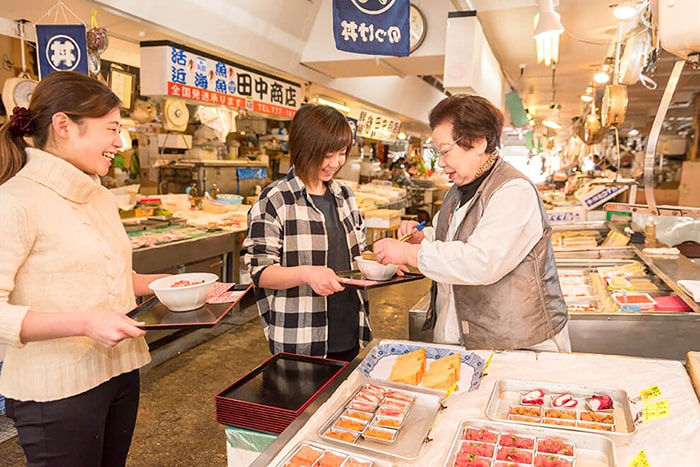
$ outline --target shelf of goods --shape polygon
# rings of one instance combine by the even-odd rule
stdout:
[[[700,267],[684,256],[654,256],[644,253],[644,245],[610,246],[623,233],[614,225],[601,222],[557,226],[552,237],[560,280],[570,317],[569,330],[573,351],[676,359],[683,360],[687,352],[695,349],[700,339],[700,305],[678,285],[678,280],[700,280]],[[617,244],[627,242],[627,237]]]
[[[638,465],[633,461],[643,451],[650,465],[695,466],[700,452],[700,441],[694,428],[700,424],[700,404],[694,395],[688,374],[680,361],[586,354],[519,351],[492,352],[487,350],[466,351],[461,347],[414,342],[374,341],[252,463],[252,467],[303,465],[357,465],[377,467],[399,466],[514,465],[573,465],[577,467]],[[425,349],[428,369],[444,354],[461,353],[461,371],[473,371],[478,384],[460,383],[454,393],[389,381],[403,347],[407,355],[411,348]],[[526,420],[510,415],[526,408],[542,415]],[[566,409],[558,408],[563,395],[568,396]],[[464,364],[465,354],[476,363],[473,367]],[[319,459],[337,461],[323,464]],[[490,359],[487,371],[483,363]]]
[[[381,184],[369,183],[352,187],[360,209],[363,214],[368,211],[379,209],[385,209],[400,210],[406,208],[407,198],[406,189],[388,186]]]

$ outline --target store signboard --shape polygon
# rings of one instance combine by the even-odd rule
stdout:
[[[55,71],[74,71],[88,75],[88,58],[86,40],[86,28],[84,24],[58,25],[46,25],[41,24],[36,25],[38,66],[40,79]]]
[[[379,140],[392,142],[396,141],[400,128],[401,120],[385,116],[368,110],[362,109],[357,120],[356,137],[365,137]]]
[[[222,105],[239,109],[244,109],[291,119],[299,108],[302,97],[300,84],[217,57],[195,49],[168,41],[150,41],[141,43],[141,96],[172,96],[203,104]]]
[[[333,0],[333,29],[336,48],[342,51],[372,55],[408,56],[410,51],[409,0]]]

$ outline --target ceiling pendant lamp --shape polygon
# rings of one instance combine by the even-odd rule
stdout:
[[[535,17],[535,24],[534,37],[536,42],[538,63],[543,63],[547,66],[557,62],[559,49],[559,36],[564,32],[564,28],[561,23],[559,14],[554,11],[553,0],[539,0],[539,12]]]
[[[554,64],[552,67],[552,102],[550,106],[550,110],[548,115],[543,119],[542,124],[546,127],[550,129],[556,130],[561,129],[560,115],[561,105],[556,104],[555,97],[555,72],[556,68]]]

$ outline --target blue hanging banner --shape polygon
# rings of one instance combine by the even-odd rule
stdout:
[[[333,0],[333,29],[336,48],[342,51],[372,55],[408,56],[410,48],[410,31],[409,20],[410,0]]]
[[[39,67],[39,75],[40,79],[55,71],[75,71],[88,75],[88,61],[86,41],[86,27],[82,24],[76,25],[36,25],[37,45],[37,55]]]

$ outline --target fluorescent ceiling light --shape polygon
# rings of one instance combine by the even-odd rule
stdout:
[[[336,101],[321,96],[315,97],[315,102],[320,105],[324,105],[332,107],[344,113],[349,113],[350,109],[348,106]]]
[[[538,63],[543,63],[547,66],[558,61],[559,43],[559,36],[564,32],[564,28],[560,20],[560,15],[554,11],[552,0],[539,0],[539,12],[535,17],[535,26],[534,37],[536,42]]]
[[[628,20],[635,16],[637,12],[637,8],[634,2],[626,0],[614,6],[613,13],[616,18],[622,21]]]

